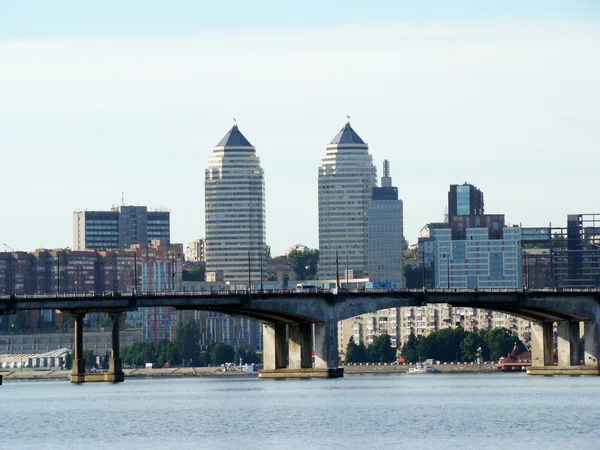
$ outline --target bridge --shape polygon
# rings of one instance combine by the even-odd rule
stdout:
[[[481,308],[502,312],[527,319],[532,321],[532,365],[528,373],[535,375],[600,375],[599,355],[600,351],[600,290],[590,289],[523,290],[497,289],[477,290],[459,289],[407,290],[299,290],[136,293],[21,295],[0,297],[0,315],[10,314],[23,310],[55,309],[72,314],[75,322],[74,356],[71,382],[76,383],[95,381],[123,382],[122,364],[119,352],[119,318],[122,313],[141,307],[172,307],[178,310],[209,310],[257,320],[263,324],[263,369],[258,375],[263,378],[286,378],[335,377],[343,376],[343,369],[338,367],[337,323],[341,320],[382,309],[444,303],[457,307]],[[90,312],[106,312],[112,319],[112,349],[108,373],[86,373],[83,357],[83,317]],[[558,365],[554,366],[554,350],[553,327],[556,322],[558,331]],[[582,322],[584,329],[584,354],[580,355],[580,329]],[[314,348],[314,365],[312,358]]]

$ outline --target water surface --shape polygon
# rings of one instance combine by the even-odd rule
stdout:
[[[75,386],[63,381],[7,382],[0,388],[1,419],[0,427],[4,448],[101,448],[110,445],[116,448],[349,448],[478,449],[493,448],[600,449],[600,377],[533,377],[522,374],[441,374],[436,375],[388,375],[348,377],[329,380],[259,380],[255,378],[224,378],[129,379],[119,384],[92,383]]]

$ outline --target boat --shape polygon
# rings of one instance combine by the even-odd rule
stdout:
[[[410,367],[408,371],[408,374],[431,374],[440,373],[439,369],[436,368],[430,365],[426,365],[419,363],[417,363],[414,367]]]

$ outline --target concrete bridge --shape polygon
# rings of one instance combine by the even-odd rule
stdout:
[[[480,290],[436,289],[432,290],[336,290],[274,291],[250,292],[246,291],[139,293],[114,293],[71,295],[39,295],[0,297],[0,314],[10,314],[20,310],[56,309],[72,314],[75,320],[75,351],[71,381],[77,383],[92,381],[124,381],[119,349],[119,318],[122,313],[141,307],[169,306],[179,310],[209,310],[257,320],[263,323],[263,358],[264,368],[258,376],[266,378],[307,377],[343,377],[343,369],[338,368],[337,322],[357,315],[389,308],[445,303],[454,306],[489,309],[532,320],[532,366],[529,373],[539,375],[599,375],[600,331],[600,290]],[[106,312],[113,318],[112,349],[109,372],[101,374],[86,374],[83,359],[83,317],[89,312]],[[553,323],[558,323],[558,366],[554,366]],[[584,355],[579,355],[580,328],[582,322],[584,327]],[[314,365],[312,359],[313,348],[315,353]]]

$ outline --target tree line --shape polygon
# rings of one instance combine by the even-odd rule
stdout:
[[[516,342],[520,353],[526,351],[526,347],[519,338],[504,328],[497,328],[475,332],[466,332],[460,326],[453,329],[449,328],[433,332],[426,336],[416,336],[413,332],[399,351],[399,355],[408,362],[414,363],[429,359],[444,362],[471,362],[476,361],[478,357],[485,361],[496,361],[502,356],[506,356],[513,348]],[[347,345],[345,359],[345,363],[390,362],[396,361],[398,350],[391,346],[391,337],[384,333],[371,344],[366,347],[363,342],[355,343],[352,336]]]
[[[189,366],[202,367],[234,362],[238,364],[242,360],[244,364],[260,363],[260,358],[254,350],[242,348],[235,350],[232,346],[220,342],[212,344],[205,351],[201,351],[199,330],[196,322],[190,321],[185,325],[179,324],[176,331],[176,338],[172,341],[164,339],[155,343],[149,342],[136,342],[130,346],[126,346],[121,349],[121,358],[125,365],[143,366],[147,363],[152,363],[160,367],[168,366]]]
[[[520,353],[526,351],[526,347],[518,337],[505,328],[495,328],[488,330],[481,330],[477,332],[467,332],[460,326],[453,329],[449,328],[433,332],[426,336],[417,336],[412,332],[399,353],[406,361],[414,363],[427,359],[432,359],[443,362],[473,362],[479,358],[484,361],[496,361],[502,356],[506,356],[513,348],[516,342]]]
[[[345,363],[382,362],[392,362],[396,360],[396,349],[391,344],[391,337],[387,334],[382,334],[371,344],[367,347],[363,342],[355,343],[353,337],[350,337],[346,350]]]

